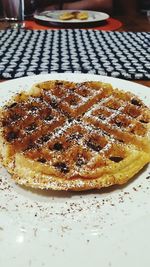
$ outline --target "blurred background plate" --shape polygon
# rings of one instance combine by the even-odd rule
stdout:
[[[53,11],[49,10],[45,10],[40,12],[37,11],[35,12],[34,17],[36,20],[52,24],[63,24],[61,25],[68,24],[75,24],[75,25],[80,23],[85,24],[90,23],[101,22],[107,20],[109,17],[110,16],[106,13],[99,12],[93,11],[87,11],[85,10],[83,11],[88,13],[88,18],[84,20],[75,19],[65,20],[60,19],[60,15],[61,15],[67,12],[67,13],[76,12],[83,12],[80,10],[57,10]]]

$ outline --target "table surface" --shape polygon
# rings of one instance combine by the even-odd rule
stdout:
[[[142,14],[137,14],[139,15],[129,16],[113,16],[113,18],[115,18],[121,21],[122,23],[122,27],[116,30],[119,31],[125,31],[142,32],[142,31],[146,32],[150,31],[150,20],[148,20],[148,18]],[[150,87],[150,80],[133,80],[133,81],[149,87]],[[5,22],[2,22],[1,20],[0,25],[0,30],[4,29],[9,25]],[[0,83],[1,82],[5,80],[0,79]]]

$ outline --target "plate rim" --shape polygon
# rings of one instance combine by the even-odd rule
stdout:
[[[71,76],[76,76],[76,75],[81,77],[82,79],[82,76],[86,78],[86,77],[93,76],[94,78],[94,79],[99,77],[101,79],[106,80],[110,80],[110,79],[115,82],[115,81],[119,81],[125,83],[129,83],[133,85],[136,85],[142,87],[146,89],[150,89],[148,86],[138,83],[132,80],[128,80],[120,78],[118,78],[111,76],[96,74],[89,73],[67,72],[53,72],[51,73],[47,73],[39,74],[29,75],[21,77],[14,78],[7,80],[2,81],[0,84],[0,88],[1,90],[1,85],[12,82],[26,79],[30,79],[39,78],[39,79],[43,77],[54,76],[61,75],[59,76],[65,75],[66,77],[66,75],[70,76],[68,80],[69,80]]]

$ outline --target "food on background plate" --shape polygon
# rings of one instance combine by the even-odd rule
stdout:
[[[59,17],[60,20],[70,20],[74,19],[81,20],[87,20],[89,16],[88,13],[89,12],[83,11],[75,11],[69,12],[70,11],[62,13],[61,13]]]
[[[150,160],[150,111],[139,98],[129,92],[125,92],[114,88],[109,84],[91,81],[79,83],[57,80],[35,83],[28,92],[22,92],[16,95],[0,109],[0,151],[3,164],[11,174],[16,183],[30,187],[43,189],[64,190],[73,190],[78,191],[90,189],[106,187],[117,184],[124,184],[143,168]]]

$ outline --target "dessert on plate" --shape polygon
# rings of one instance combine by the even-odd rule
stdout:
[[[124,184],[143,168],[150,160],[150,110],[138,97],[130,93],[119,90],[106,83],[91,81],[79,83],[59,80],[52,80],[34,84],[28,92],[21,92],[17,94],[0,109],[0,151],[2,163],[12,175],[12,177],[18,184],[36,188],[59,190],[73,190],[78,191],[90,189],[106,187],[117,184]]]
[[[70,11],[72,12],[66,11],[68,12],[64,12],[60,14],[59,19],[62,20],[70,20],[74,19],[81,20],[87,20],[89,17],[89,15],[87,11]]]

